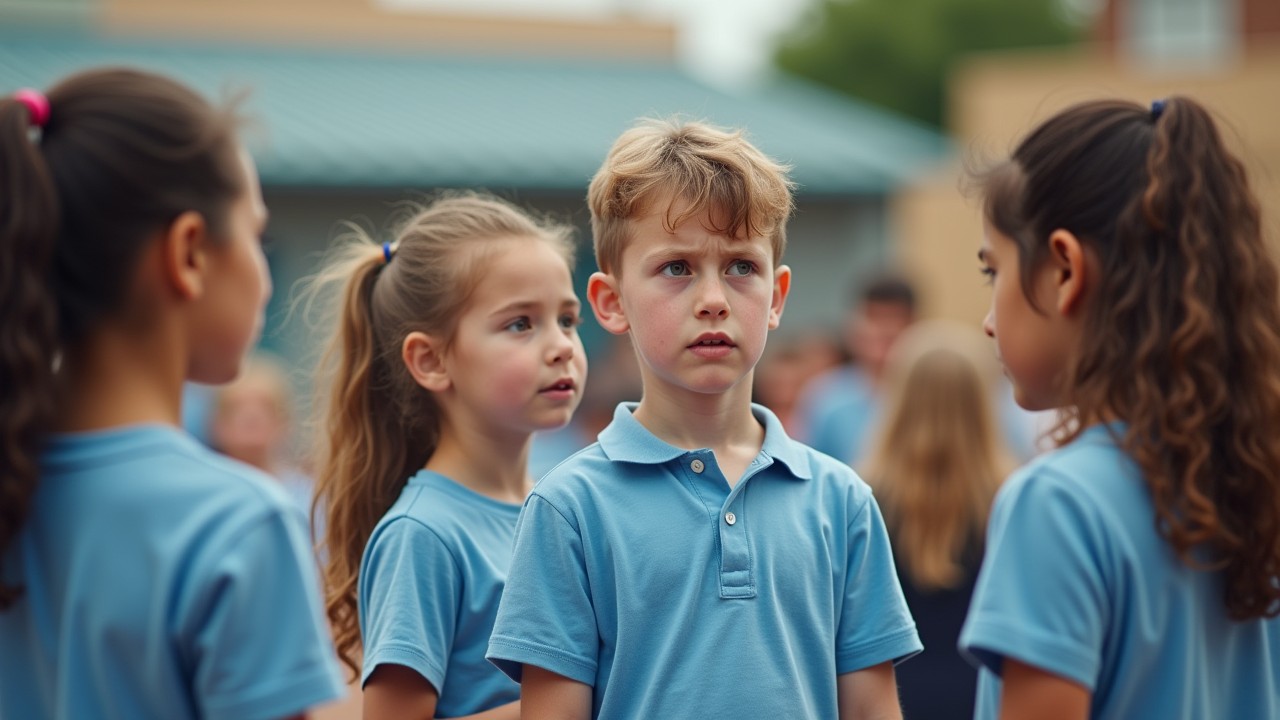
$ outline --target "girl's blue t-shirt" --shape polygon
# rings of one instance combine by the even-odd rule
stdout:
[[[209,451],[185,433],[165,426],[147,425],[53,437],[42,456],[40,480],[29,515],[0,567],[6,582],[24,586],[17,604],[0,614],[0,718],[219,718],[247,720],[287,717],[341,696],[343,690],[319,598],[319,585],[302,515],[268,477]]]
[[[1154,503],[1135,463],[1117,446],[1106,426],[1094,426],[1069,445],[1040,458],[1013,475],[998,494],[989,528],[987,552],[959,645],[980,669],[976,719],[999,717],[1000,673],[1007,657],[1079,683],[1092,693],[1090,718],[1160,718],[1164,720],[1280,717],[1280,619],[1233,621],[1226,614],[1222,574],[1190,569],[1156,531]]]
[[[373,531],[363,556],[359,576],[359,618],[364,651],[362,681],[366,681],[380,664],[407,666],[425,678],[438,691],[437,715],[443,718],[468,715],[519,700],[519,686],[484,658],[511,560],[514,531],[521,507],[480,495],[435,472],[422,470],[409,479],[401,494]]]

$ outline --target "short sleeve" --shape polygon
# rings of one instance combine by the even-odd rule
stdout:
[[[445,681],[450,649],[453,645],[461,601],[461,571],[454,556],[436,533],[415,519],[400,516],[383,525],[371,539],[362,564],[359,581],[359,605],[363,651],[362,684],[367,681],[377,667],[383,664],[402,665],[415,671],[440,692]]]
[[[959,640],[960,650],[973,661],[1000,675],[1006,656],[1071,680],[1093,691],[1099,667],[1108,612],[1103,548],[1099,512],[1086,506],[1080,494],[1055,473],[1015,476],[999,494],[992,514],[987,550],[966,621]]]
[[[533,665],[589,685],[594,685],[598,663],[599,636],[586,569],[582,540],[576,527],[547,500],[535,494],[529,497],[518,521],[511,567],[488,648],[487,658],[514,680],[520,682],[523,664]]]
[[[878,505],[873,497],[869,497],[848,528],[848,554],[843,601],[837,629],[836,650],[837,673],[842,674],[867,668],[887,661],[900,662],[921,651],[922,647],[897,577],[887,532]]]
[[[193,638],[194,687],[201,718],[237,720],[273,719],[299,714],[311,707],[341,697],[344,691],[318,597],[319,585],[301,514],[280,510],[265,515],[234,536],[227,546],[210,553],[211,567],[195,571],[201,582],[193,605],[197,610],[187,630]]]

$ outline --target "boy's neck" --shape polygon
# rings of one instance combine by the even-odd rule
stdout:
[[[764,429],[751,412],[751,384],[749,376],[727,392],[719,394],[671,393],[666,388],[646,388],[638,406],[633,414],[634,418],[657,437],[676,447],[690,450],[708,448],[722,458],[725,454],[749,451],[753,457],[759,451],[764,439]]]
[[[528,475],[528,459],[532,436],[488,435],[478,432],[463,430],[445,423],[441,430],[440,442],[425,467],[446,477],[478,493],[497,500],[514,504],[522,503],[531,489],[532,482]]]

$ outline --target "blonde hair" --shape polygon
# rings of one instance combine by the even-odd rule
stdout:
[[[789,168],[770,159],[749,142],[742,131],[728,131],[699,122],[645,119],[619,136],[589,186],[588,195],[597,264],[604,273],[620,274],[620,259],[628,237],[629,222],[651,211],[654,204],[665,200],[669,203],[664,223],[669,230],[704,212],[715,218],[713,231],[733,238],[767,236],[772,244],[774,265],[779,263],[786,245],[785,224],[793,208],[792,191],[794,184],[787,176]],[[684,200],[689,205],[673,218],[671,211],[675,200]]]
[[[451,339],[457,319],[479,281],[484,260],[496,250],[493,240],[527,240],[552,243],[572,269],[574,248],[570,228],[535,220],[510,204],[493,197],[469,193],[446,195],[413,213],[397,230],[391,261],[384,260],[384,248],[356,227],[336,245],[324,269],[309,281],[308,306],[322,294],[331,294],[332,331],[317,374],[318,401],[317,504],[326,508],[324,583],[327,609],[340,659],[358,676],[357,654],[360,647],[357,605],[357,580],[362,553],[375,525],[393,504],[407,479],[426,464],[439,442],[439,408],[430,392],[416,385],[400,357],[404,337],[416,331]]]
[[[884,419],[864,473],[874,488],[894,541],[895,551],[908,578],[922,590],[953,587],[964,579],[965,554],[982,541],[992,500],[999,485],[1013,465],[999,435],[993,405],[995,379],[998,373],[992,350],[976,330],[937,321],[914,325],[898,340],[891,355],[887,378]]]

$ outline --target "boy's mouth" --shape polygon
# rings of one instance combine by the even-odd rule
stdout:
[[[736,347],[729,337],[723,333],[707,333],[702,335],[692,344],[688,346],[689,348],[702,347],[717,347],[721,346],[732,347]]]

